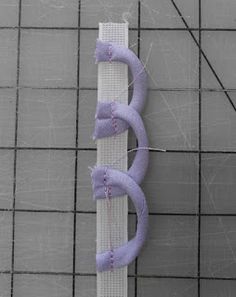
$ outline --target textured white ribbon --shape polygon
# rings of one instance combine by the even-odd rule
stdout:
[[[109,212],[106,199],[97,200],[97,252],[101,252],[110,249],[110,242],[115,249],[127,241],[127,227],[128,215],[127,196],[123,196],[118,199],[114,198],[111,201],[110,208],[112,220],[112,225],[109,224]],[[128,105],[128,68],[125,64],[117,62],[100,62],[98,65],[98,101],[117,101]],[[113,168],[115,168],[127,171],[127,154],[128,131],[113,137],[108,137],[97,141],[97,165],[107,165],[111,164]],[[127,297],[127,267],[112,271],[97,273],[97,297]],[[124,46],[128,47],[128,23],[99,23],[99,39],[106,41],[111,41]],[[118,163],[114,161],[119,160]]]

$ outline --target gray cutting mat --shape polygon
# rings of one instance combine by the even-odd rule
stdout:
[[[91,139],[96,101],[97,69],[93,57],[98,22],[130,20],[130,45],[146,65],[149,76],[150,92],[143,115],[148,132],[151,146],[168,149],[166,153],[152,152],[150,170],[143,185],[150,208],[150,237],[144,250],[137,262],[129,268],[129,297],[222,297],[235,296],[236,290],[236,123],[236,2],[232,0],[129,0],[112,1],[66,0],[0,0],[0,215],[0,297],[31,297],[95,297],[95,206],[92,197],[89,174],[87,167],[94,164],[96,159],[95,145]],[[130,230],[134,231],[135,217],[131,208],[130,213]]]

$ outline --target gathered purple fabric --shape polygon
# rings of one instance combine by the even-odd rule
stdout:
[[[96,49],[95,54],[97,62],[114,61],[125,63],[129,66],[133,77],[133,95],[129,106],[115,101],[109,102],[98,102],[95,119],[94,139],[108,137],[120,134],[130,127],[132,128],[135,134],[138,144],[137,152],[131,166],[127,172],[113,169],[109,166],[98,166],[93,169],[91,174],[94,199],[102,199],[113,198],[128,194],[134,204],[138,219],[137,229],[135,237],[120,247],[99,253],[96,256],[97,270],[101,272],[125,266],[131,263],[138,255],[146,239],[148,227],[148,210],[145,197],[139,185],[142,181],[146,173],[149,161],[148,138],[143,122],[139,113],[143,110],[147,89],[147,78],[142,64],[135,54],[127,48],[110,42],[103,42],[98,39],[96,45]]]
[[[96,45],[95,56],[97,62],[118,61],[124,63],[128,65],[132,75],[133,83],[133,93],[131,101],[129,105],[140,114],[144,106],[147,90],[147,76],[144,67],[136,55],[132,51],[125,47],[116,44],[111,42],[104,42],[98,39],[97,40]],[[96,133],[100,130],[102,130],[104,125],[111,127],[112,125],[111,121],[107,120],[100,119],[100,121],[96,121],[96,128],[94,132],[94,139],[111,136],[113,132],[112,129],[107,129],[106,134],[102,136],[101,133]],[[117,123],[117,134],[125,131],[128,127],[127,123],[123,121],[119,120]],[[98,101],[97,110],[106,108],[106,102],[99,103]]]
[[[98,39],[97,38],[95,53],[96,62],[108,62],[116,61],[121,62],[127,64],[131,72],[133,81],[133,92],[132,99],[130,103],[130,106],[140,113],[144,106],[147,93],[147,76],[143,65],[136,55],[132,51],[125,47],[112,42],[105,42]]]
[[[129,196],[134,204],[137,215],[138,221],[137,225],[137,229],[135,237],[123,245],[117,248],[100,253],[96,254],[97,271],[105,271],[110,270],[114,268],[119,268],[127,265],[135,259],[139,253],[145,241],[147,235],[148,227],[148,210],[146,202],[145,197],[139,185],[128,175],[124,172],[106,167],[101,166],[94,168],[91,175],[93,182],[93,188],[96,197],[97,188],[98,190],[102,186],[105,193],[107,187],[111,188],[115,187],[123,189]],[[104,183],[104,177],[106,178]]]
[[[137,112],[130,106],[113,101],[108,104],[101,104],[99,110],[97,110],[96,121],[100,120],[101,118],[105,120],[112,120],[113,122],[112,128],[111,126],[105,124],[96,132],[100,135],[105,135],[107,130],[112,129],[114,133],[116,129],[116,121],[121,120],[128,124],[133,130],[138,141],[138,147],[148,147],[148,140],[147,136],[146,131],[141,118],[138,112]],[[141,183],[146,173],[148,166],[149,157],[149,153],[148,149],[146,150],[138,150],[136,154],[133,162],[127,173],[137,184]],[[111,197],[117,197],[126,194],[122,188],[113,186],[111,190]],[[104,189],[102,187],[94,192],[94,198],[105,198]],[[95,126],[96,131],[97,126]]]

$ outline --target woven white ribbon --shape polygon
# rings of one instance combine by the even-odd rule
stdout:
[[[120,246],[128,240],[127,229],[128,214],[127,195],[118,199],[112,199],[110,207],[112,220],[112,224],[109,224],[109,212],[106,199],[97,200],[97,253],[110,249],[110,241],[114,248]],[[117,101],[128,105],[128,66],[119,62],[100,62],[98,65],[98,101]],[[125,171],[127,170],[127,151],[128,133],[127,131],[119,135],[97,140],[97,165],[112,165],[112,167]],[[123,268],[105,272],[97,273],[97,297],[127,297],[127,266]],[[128,47],[128,23],[99,23],[99,39],[106,41],[110,41]]]

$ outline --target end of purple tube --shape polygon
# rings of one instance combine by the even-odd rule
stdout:
[[[99,39],[98,38],[96,42],[95,57],[95,63],[109,61],[111,58],[111,44],[108,42],[104,42]]]

